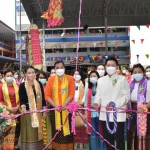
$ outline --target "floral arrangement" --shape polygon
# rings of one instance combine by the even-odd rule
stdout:
[[[7,111],[6,107],[0,103],[0,130],[4,127],[11,124],[11,119],[7,119],[5,118],[10,118],[10,114],[9,111]]]

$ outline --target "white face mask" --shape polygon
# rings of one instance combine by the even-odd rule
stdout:
[[[98,72],[100,77],[104,76],[105,72],[105,70],[97,70],[97,72]]]
[[[13,76],[15,77],[13,78],[18,79],[18,75],[17,74]]]
[[[150,77],[150,72],[146,72],[146,75],[149,79]]]
[[[138,82],[142,80],[143,76],[143,74],[141,73],[137,73],[139,74],[134,74],[133,77],[135,80],[136,81]]]
[[[9,83],[13,82],[13,77],[6,77],[6,82]]]
[[[94,84],[97,83],[97,79],[98,81],[97,77],[91,77],[90,80],[90,82]]]
[[[39,79],[39,80],[42,84],[43,85],[47,84],[46,83],[46,79]]]
[[[76,81],[77,81],[81,80],[81,76],[79,75],[74,75],[75,82]]]
[[[122,70],[122,73],[125,74],[126,72],[126,70]]]
[[[116,67],[106,67],[106,72],[110,75],[114,75],[116,72]]]
[[[65,69],[57,69],[56,72],[57,75],[60,76],[64,75],[65,71]]]

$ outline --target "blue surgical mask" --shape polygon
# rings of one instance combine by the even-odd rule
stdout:
[[[98,81],[97,77],[91,77],[90,80],[91,83],[93,84],[97,83],[97,79]]]
[[[139,74],[134,74],[133,77],[135,80],[136,81],[138,82],[142,80],[143,76],[143,74],[141,73],[137,73]]]

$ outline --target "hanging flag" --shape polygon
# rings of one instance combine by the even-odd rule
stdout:
[[[103,42],[100,42],[101,47],[103,44]]]
[[[130,33],[130,26],[128,26],[128,30]]]
[[[148,59],[149,58],[149,54],[145,54],[146,58]]]
[[[140,30],[142,28],[139,26],[136,27]]]
[[[135,44],[135,40],[131,40],[134,44]]]
[[[144,40],[145,39],[141,39],[141,43],[143,44]]]
[[[93,43],[94,49],[96,47],[96,43]]]
[[[139,54],[135,55],[137,56],[137,63],[139,63]]]
[[[149,24],[145,26],[147,27],[148,29],[150,25]]]

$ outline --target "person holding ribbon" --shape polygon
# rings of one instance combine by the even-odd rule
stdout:
[[[36,76],[34,67],[30,66],[27,66],[25,70],[26,81],[21,84],[19,89],[19,93],[21,109],[22,114],[24,114],[24,115],[21,116],[21,150],[42,150],[43,148],[43,142],[42,123],[42,113],[37,113],[25,114],[23,113],[26,113],[26,111],[38,111],[46,108],[46,104],[44,96],[44,92],[42,84],[36,80]],[[46,112],[43,113],[43,118],[46,118]]]
[[[86,144],[89,142],[88,139],[88,135],[86,133],[86,129],[84,125],[84,122],[81,123],[79,120],[76,120],[77,127],[76,128],[76,135],[74,137],[74,150],[76,150],[78,146],[78,142],[79,144],[79,146],[80,150],[83,150],[83,145],[84,147],[83,143],[87,143]],[[82,99],[84,95],[84,86],[82,80],[83,75],[82,74],[81,70],[77,70],[75,71],[74,72],[73,77],[74,77],[76,89],[75,90],[74,101],[78,103],[78,105],[82,105],[83,103],[82,104]],[[76,116],[77,114],[76,118],[78,118],[78,116],[80,120],[81,118],[77,113]]]
[[[0,103],[6,106],[7,110],[13,115],[17,113],[18,113],[20,107],[19,98],[18,89],[19,91],[18,85],[14,82],[13,81],[13,72],[9,69],[5,71],[4,72],[4,80],[3,84],[0,85]],[[19,125],[19,119],[16,119],[11,121],[11,125],[9,126],[4,127],[4,133],[6,130],[6,133],[3,138],[1,146],[2,146],[2,150],[14,150],[16,145],[18,144],[19,134],[21,132],[16,129],[20,129],[18,125]],[[7,130],[8,128],[8,132]]]
[[[88,89],[86,90],[84,104],[85,106],[91,109],[92,105],[94,104],[96,92],[97,87],[97,83],[99,76],[98,72],[96,71],[91,71],[89,75],[88,82]],[[106,150],[106,146],[102,140],[100,138],[91,128],[92,127],[87,126],[87,132],[89,135],[89,149],[92,150]],[[90,123],[95,130],[100,133],[99,115],[100,114],[96,111],[92,112],[88,111],[87,112],[87,122]]]
[[[110,57],[106,59],[105,64],[107,75],[99,79],[98,82],[97,89],[95,97],[95,101],[93,106],[96,110],[100,105],[100,116],[99,118],[103,128],[104,138],[111,144],[107,144],[107,150],[111,150],[115,149],[110,146],[110,145],[114,145],[116,139],[117,148],[120,150],[125,150],[124,130],[124,125],[126,121],[126,113],[116,113],[122,110],[120,110],[119,109],[121,108],[126,109],[128,101],[129,101],[130,97],[130,90],[129,85],[126,78],[124,76],[116,74],[116,70],[118,65],[118,61],[114,57]],[[117,108],[120,108],[116,111],[116,110]]]
[[[60,132],[56,137],[52,143],[52,148],[56,150],[72,150],[73,148],[73,135],[71,132],[71,113],[68,117],[68,110],[66,108],[67,105],[73,100],[75,91],[75,83],[73,77],[65,74],[65,66],[63,61],[56,61],[54,65],[56,73],[56,75],[49,78],[46,87],[45,94],[45,98],[49,105],[53,108],[58,109],[50,112],[50,118],[52,129],[52,135],[53,139],[56,133],[57,134],[60,130]],[[60,127],[63,126],[62,128]]]
[[[42,121],[43,137],[43,140],[45,147],[52,138],[51,133],[50,115],[51,114],[47,113],[49,117],[43,118]],[[47,80],[48,80],[47,75],[44,71],[40,71],[36,74],[38,75],[36,76],[38,81],[42,83],[41,84],[43,85],[44,92],[45,92]],[[51,148],[51,145],[48,147]],[[47,106],[48,108],[48,103]]]
[[[128,150],[146,150],[150,149],[150,116],[146,114],[142,113],[145,112],[147,112],[150,107],[150,83],[144,76],[145,72],[144,68],[141,64],[137,64],[133,66],[133,68],[132,72],[134,80],[130,83],[130,87],[131,99],[129,105],[129,109],[134,111],[137,110],[138,114],[134,113],[129,113],[128,118],[128,129],[127,136],[128,134],[127,144]]]

